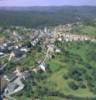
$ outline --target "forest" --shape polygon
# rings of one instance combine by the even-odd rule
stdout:
[[[0,25],[5,26],[18,26],[35,27],[35,28],[38,27],[51,26],[55,25],[71,23],[80,22],[82,22],[86,24],[93,24],[93,22],[96,22],[96,14],[95,10],[96,12],[96,7],[81,6],[79,7],[69,6],[65,6],[63,7],[35,7],[21,8],[23,7],[19,8],[14,8],[16,7],[10,8],[11,7],[7,8],[2,8],[1,6],[0,11]]]

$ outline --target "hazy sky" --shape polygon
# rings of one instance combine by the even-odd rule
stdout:
[[[77,5],[75,6],[82,5],[87,5],[96,6],[96,0],[0,0],[0,6],[54,6],[67,5]]]

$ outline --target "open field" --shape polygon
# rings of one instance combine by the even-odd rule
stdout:
[[[92,92],[89,87],[91,86],[88,85],[88,81],[89,80],[85,79],[87,74],[88,75],[92,77],[92,78],[96,77],[92,75],[92,71],[96,71],[93,69],[96,69],[96,65],[95,61],[92,60],[91,55],[88,57],[88,55],[85,55],[92,50],[94,51],[92,52],[90,53],[94,53],[93,52],[95,53],[95,48],[93,45],[94,44],[83,43],[79,44],[80,43],[71,43],[72,44],[68,43],[67,42],[65,46],[69,45],[71,46],[67,47],[66,49],[71,55],[69,55],[69,58],[67,54],[65,57],[64,52],[59,55],[58,53],[55,58],[50,62],[49,63],[49,67],[52,72],[50,76],[43,81],[41,81],[41,85],[48,88],[49,90],[54,91],[59,91],[59,92],[64,94],[66,95],[70,95],[78,97],[86,97],[84,98],[88,97],[91,98],[89,97],[94,97],[96,96],[95,93]],[[82,76],[79,76],[83,79],[78,80],[78,79],[76,79],[76,76],[72,76],[71,78],[70,74],[71,76],[71,71],[73,71],[77,69],[83,71],[84,69],[85,73],[82,73]],[[71,88],[70,87],[69,83],[73,83],[71,82],[78,84],[79,87],[81,85],[79,84],[83,84],[87,87],[80,87],[79,88],[75,90],[73,87],[73,89]],[[88,63],[91,67],[90,68],[86,68],[88,67]],[[79,45],[79,49],[78,49],[76,45]],[[78,75],[77,78],[80,78],[79,77]],[[74,56],[71,56],[72,54]],[[67,61],[68,59],[70,61]],[[90,58],[90,63],[89,61]],[[95,43],[94,45],[96,45]],[[93,48],[91,47],[93,46]],[[94,50],[92,49],[94,48]],[[65,59],[66,61],[64,61]],[[73,63],[74,61],[74,65]],[[77,55],[79,56],[76,56]],[[83,60],[80,60],[81,59]],[[91,83],[91,80],[90,81]],[[95,83],[95,80],[94,81]]]

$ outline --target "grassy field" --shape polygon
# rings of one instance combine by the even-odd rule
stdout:
[[[52,72],[48,78],[47,78],[43,81],[41,81],[41,85],[45,86],[46,87],[50,90],[55,91],[59,91],[59,92],[64,94],[66,95],[70,95],[80,97],[92,97],[96,96],[96,94],[94,93],[89,89],[88,82],[85,78],[85,76],[90,74],[92,78],[96,77],[91,75],[91,71],[93,71],[96,67],[96,63],[91,58],[89,63],[89,58],[87,54],[89,52],[92,50],[93,50],[94,53],[96,51],[92,49],[94,48],[95,50],[96,48],[96,47],[94,47],[91,43],[65,43],[66,48],[67,47],[65,51],[69,52],[70,53],[69,56],[65,54],[64,55],[64,50],[61,54],[57,54],[54,59],[52,59],[49,63],[49,67]],[[74,79],[69,76],[69,73],[71,73],[71,71],[77,69],[75,68],[79,69],[79,68],[86,71],[86,73],[83,73],[82,78],[83,81],[78,81]],[[74,83],[79,84],[79,82],[83,82],[86,86],[86,88],[79,88],[75,90],[71,88],[70,89],[69,83],[72,82],[76,82]],[[90,64],[91,67],[92,65],[92,69],[90,69],[86,68],[85,64]],[[64,78],[64,76],[65,78],[67,74],[68,75],[68,79]],[[80,58],[83,60],[81,60],[79,61]],[[96,45],[95,42],[94,45]],[[63,98],[59,99],[62,100],[62,99]],[[80,56],[76,56],[77,55],[78,55]],[[94,81],[95,83],[95,78]],[[45,99],[48,100],[50,99]],[[93,48],[91,47],[93,46]],[[77,57],[81,57],[79,58]],[[64,60],[65,58],[65,62]]]
[[[68,86],[68,82],[72,81],[74,80],[69,79],[71,80],[66,80],[63,78],[64,72],[65,74],[67,70],[63,69],[61,70],[57,73],[54,73],[49,79],[48,77],[48,81],[50,81],[54,83],[56,83],[56,87],[55,88],[56,90],[61,92],[65,94],[66,95],[72,95],[76,96],[85,97],[96,96],[91,92],[90,91],[88,88],[84,89],[79,89],[75,91],[69,88],[71,87]],[[50,87],[50,86],[49,85],[49,87]]]
[[[84,35],[95,36],[96,38],[96,26],[88,25],[81,25],[83,24],[79,25],[73,26],[73,30],[72,28],[73,34],[75,31],[75,33]]]

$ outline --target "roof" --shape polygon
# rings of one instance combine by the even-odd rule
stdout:
[[[31,75],[32,74],[31,71],[25,71],[24,70],[23,75],[25,78],[29,78]]]
[[[38,67],[43,71],[47,71],[46,70],[47,65],[45,63],[41,63]]]
[[[15,53],[15,57],[21,57],[24,53],[25,52],[18,50],[20,49],[15,49],[13,52]]]
[[[15,73],[14,73],[9,76],[8,77],[10,81],[10,82],[14,81],[18,76],[17,77]]]
[[[7,87],[7,91],[8,89],[7,93],[11,93],[14,92],[15,89],[18,88],[19,85],[15,83],[9,83]]]

